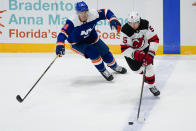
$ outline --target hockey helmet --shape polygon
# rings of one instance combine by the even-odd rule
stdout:
[[[79,12],[88,11],[88,7],[86,3],[83,1],[82,2],[78,2],[76,3],[76,7],[75,8],[77,12]]]
[[[128,21],[128,22],[132,23],[133,22],[140,22],[141,17],[139,13],[135,11],[133,11],[129,14]]]

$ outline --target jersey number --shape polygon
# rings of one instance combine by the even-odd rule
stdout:
[[[127,41],[127,37],[123,37],[123,43],[125,43],[126,45]]]
[[[149,28],[153,33],[154,31],[154,30],[152,26],[149,26]]]

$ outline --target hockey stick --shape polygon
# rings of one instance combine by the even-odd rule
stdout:
[[[55,58],[47,68],[44,72],[39,78],[29,91],[25,96],[24,98],[20,98],[22,97],[19,95],[16,96],[16,98],[18,101],[18,102],[22,103],[33,89],[41,79],[52,65],[56,60],[59,56],[57,55]]]
[[[141,91],[140,96],[140,100],[138,110],[137,116],[137,120],[139,120],[139,118],[141,106],[142,101],[143,91],[145,79],[146,69],[146,65],[144,65],[144,69],[143,78]]]
[[[146,121],[145,120],[145,118],[141,118],[139,117],[140,113],[141,106],[143,93],[144,84],[146,71],[146,64],[144,64],[144,69],[143,78],[141,91],[140,96],[140,100],[138,108],[137,119],[137,121],[142,122]],[[129,122],[129,125],[133,125],[134,124],[133,120],[132,122]]]

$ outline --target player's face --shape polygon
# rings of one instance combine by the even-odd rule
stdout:
[[[139,22],[132,22],[128,24],[135,30],[138,29],[139,25]]]
[[[78,15],[81,22],[83,22],[87,21],[88,17],[88,11],[84,11],[82,12],[78,12]]]

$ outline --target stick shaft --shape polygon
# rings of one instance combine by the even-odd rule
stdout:
[[[142,100],[143,92],[144,84],[146,71],[146,66],[144,64],[144,71],[143,78],[141,91],[140,96],[140,100],[138,110],[137,117],[137,121],[139,118],[140,112]]]
[[[44,72],[43,74],[42,72],[42,74],[36,82],[25,96],[22,100],[24,101],[26,98],[34,88],[41,79],[49,69],[56,60],[58,58],[58,54],[55,58],[50,64]]]

